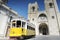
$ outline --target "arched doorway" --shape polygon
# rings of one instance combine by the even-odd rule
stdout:
[[[48,35],[49,33],[48,27],[47,24],[43,23],[39,25],[39,33],[43,35]]]

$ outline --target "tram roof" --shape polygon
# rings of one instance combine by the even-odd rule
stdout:
[[[22,20],[20,21],[26,22],[26,20],[17,18],[16,19],[12,19],[11,21],[16,20],[17,21],[18,20]]]

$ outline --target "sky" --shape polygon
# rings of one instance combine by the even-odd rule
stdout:
[[[28,18],[28,4],[31,3],[37,2],[39,7],[39,11],[44,11],[45,10],[44,1],[45,0],[8,0],[8,1],[7,5],[11,8],[17,12],[18,12],[18,14],[22,16],[26,19]],[[60,12],[60,0],[57,0],[57,2],[59,10]]]

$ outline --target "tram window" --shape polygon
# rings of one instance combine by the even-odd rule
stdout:
[[[15,21],[16,20],[12,21],[15,22]]]
[[[17,21],[17,27],[21,27],[21,21]]]
[[[25,27],[25,22],[22,22],[22,27]]]
[[[15,27],[15,23],[13,23],[12,26]]]
[[[12,21],[12,26],[15,27],[15,23],[16,25],[15,21],[16,20]]]
[[[27,26],[27,29],[31,30],[35,30],[33,27]]]

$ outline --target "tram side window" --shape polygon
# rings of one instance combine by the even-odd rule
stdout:
[[[31,30],[35,30],[33,27],[27,26],[27,29]]]
[[[13,23],[12,26],[15,27],[15,23]]]
[[[27,23],[23,22],[22,23],[22,27],[25,27],[25,24]]]
[[[15,19],[12,23],[12,26],[15,27],[16,26],[15,23],[16,25],[15,21]]]
[[[17,27],[21,27],[21,21],[17,21]]]

